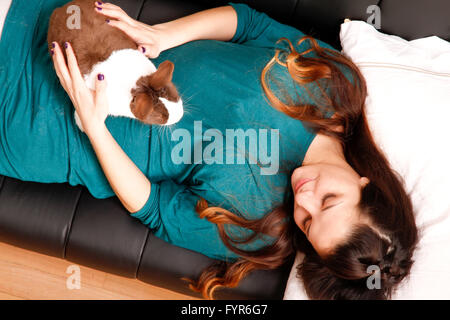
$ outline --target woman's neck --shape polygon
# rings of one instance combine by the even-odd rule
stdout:
[[[305,155],[302,165],[303,166],[321,163],[333,164],[343,166],[349,166],[345,158],[343,148],[340,142],[335,138],[327,136],[323,134],[317,134],[310,145]]]

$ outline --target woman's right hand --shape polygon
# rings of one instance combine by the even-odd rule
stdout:
[[[138,49],[142,52],[149,58],[157,58],[162,50],[162,43],[163,37],[161,30],[158,29],[133,19],[126,14],[125,11],[118,6],[108,3],[95,2],[95,10],[99,13],[107,17],[115,19],[116,20],[107,19],[108,24],[119,29],[129,36],[138,45]]]

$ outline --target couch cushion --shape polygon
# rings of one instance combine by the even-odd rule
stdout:
[[[143,254],[137,278],[143,281],[184,294],[201,297],[201,295],[194,292],[188,288],[187,282],[180,279],[184,277],[195,279],[201,274],[202,270],[216,261],[199,253],[174,246],[150,234]],[[217,290],[214,295],[216,299],[282,299],[284,294],[285,286],[293,260],[287,262],[284,266],[275,270],[258,270],[251,273],[241,281],[237,288],[222,288]]]
[[[114,4],[122,8],[128,15],[134,19],[138,19],[139,15],[146,0],[131,0],[133,1],[127,0],[112,0],[108,1],[105,1]]]
[[[429,0],[425,1],[421,0],[383,0],[380,5],[381,11],[381,24],[383,32],[399,36],[407,40],[411,40],[434,35],[450,42],[450,1],[446,0]]]
[[[117,197],[102,199],[96,199],[85,189],[80,198],[67,243],[65,259],[94,268],[132,278],[136,277],[137,270],[143,249],[149,232],[148,228],[135,219],[129,217],[128,213],[123,207]]]
[[[366,20],[370,16],[367,12],[367,8],[371,5],[377,5],[380,0],[323,0],[319,1],[315,0],[299,0],[292,18],[291,24],[305,33],[318,38],[328,43],[336,48],[340,48],[339,35],[339,28],[341,23],[347,18],[362,20]]]
[[[49,184],[30,182],[26,182],[11,178],[2,176],[3,181],[3,185],[0,190],[0,240],[23,248],[40,252],[49,255],[64,258],[65,245],[72,222],[76,207],[81,191],[81,187],[73,187],[68,184]]]

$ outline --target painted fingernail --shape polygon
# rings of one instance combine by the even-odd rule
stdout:
[[[66,42],[64,42],[64,46],[67,50],[68,46],[68,43]]]
[[[99,1],[95,2],[99,5],[102,5],[103,3]]]
[[[52,42],[51,46],[53,47],[51,48],[55,48],[55,42]]]
[[[53,49],[50,51],[52,56],[54,55],[54,50]]]
[[[145,53],[146,51],[146,50],[143,46],[142,48],[142,52]]]
[[[101,11],[102,9],[103,8],[96,7],[97,10]]]
[[[97,78],[99,79],[97,80],[103,81],[104,79],[104,75],[102,74],[98,74]]]
[[[105,23],[110,23],[110,20],[108,19],[104,20],[107,22]]]

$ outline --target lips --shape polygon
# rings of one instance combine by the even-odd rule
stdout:
[[[295,186],[294,191],[294,193],[298,193],[296,192],[306,183],[315,179],[302,179],[300,180],[299,180]]]

